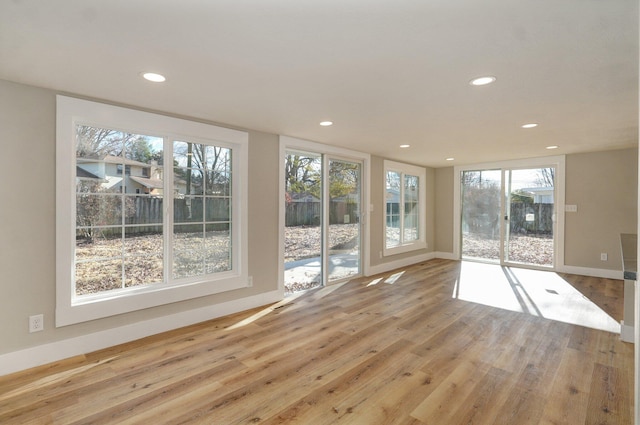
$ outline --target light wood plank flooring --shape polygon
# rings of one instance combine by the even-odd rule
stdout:
[[[308,292],[277,304],[234,315],[0,378],[0,424],[306,424],[364,424],[512,425],[609,424],[632,424],[633,346],[620,341],[618,334],[454,298],[464,262],[434,260],[389,273]],[[562,275],[563,280],[618,322],[622,316],[622,281]],[[477,285],[483,285],[483,279],[478,275]],[[546,285],[543,272],[539,284]],[[551,297],[559,291],[547,289]],[[560,307],[571,311],[572,304]]]

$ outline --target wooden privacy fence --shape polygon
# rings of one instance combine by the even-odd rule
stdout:
[[[511,203],[510,208],[509,219],[510,233],[515,234],[552,234],[553,230],[553,224],[554,204],[548,204],[540,203],[536,204],[516,203]],[[472,211],[464,213],[463,220],[463,231],[478,234],[483,234],[491,238],[495,238],[500,232],[500,223],[501,217],[497,214],[493,215],[489,214],[479,214],[476,212]]]
[[[78,233],[82,237],[99,234],[103,237],[120,237],[122,232],[121,225],[122,215],[124,211],[124,224],[136,227],[127,227],[127,234],[138,234],[161,233],[163,222],[163,198],[146,197],[142,196],[132,197],[126,196],[123,205],[121,197],[106,198],[99,202],[92,198],[79,198],[77,205],[77,224],[81,229]],[[207,228],[213,230],[225,230],[229,229],[230,213],[230,199],[209,197],[205,198],[174,199],[174,223],[182,225],[174,227],[176,232],[187,232],[202,231],[202,221],[208,222]]]
[[[553,224],[554,204],[537,203],[539,204],[513,203],[510,206],[510,214],[509,218],[510,224],[510,231],[513,233],[536,233],[551,234],[553,231]]]
[[[321,209],[321,202],[291,202],[286,205],[285,216],[285,225],[288,226],[313,225],[320,225]]]
[[[319,225],[321,214],[321,202],[291,202],[286,205],[285,216],[285,226]],[[329,203],[329,208],[330,224],[338,224],[359,223],[359,214],[358,203],[352,202],[336,201]]]

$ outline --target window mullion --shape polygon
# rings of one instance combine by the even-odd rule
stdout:
[[[126,285],[126,257],[125,253],[126,239],[126,227],[125,207],[126,199],[124,193],[120,193],[121,211],[121,230],[120,251],[121,273],[121,288],[125,289]]]
[[[405,213],[404,215],[405,209],[405,176],[404,172],[400,172],[399,196],[399,215],[400,213],[399,222],[399,242],[400,246],[404,245],[404,236],[405,232],[404,225],[405,227],[404,221]]]
[[[173,281],[172,267],[173,263],[173,203],[174,172],[173,161],[173,141],[165,136],[163,143],[163,227],[163,256],[164,260],[163,264],[164,282],[168,283]]]

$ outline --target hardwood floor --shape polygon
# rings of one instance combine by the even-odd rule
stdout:
[[[433,260],[401,270],[308,292],[271,306],[234,315],[0,378],[0,424],[149,424],[365,424],[512,425],[609,424],[632,424],[633,345],[621,342],[618,334],[454,298],[461,284],[461,262]],[[618,322],[622,316],[622,281],[562,275],[568,291],[578,291]],[[540,273],[539,285],[546,286],[545,276],[556,274]],[[534,311],[545,312],[546,302],[539,302]],[[560,289],[546,289],[550,297],[559,295]],[[568,303],[555,307],[569,311],[574,307]],[[478,275],[477,285],[484,284]]]

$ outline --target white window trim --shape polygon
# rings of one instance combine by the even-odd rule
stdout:
[[[248,197],[247,193],[248,169],[248,133],[176,118],[57,95],[56,171],[56,327],[63,326],[190,299],[250,286],[248,275]],[[205,141],[233,149],[232,164],[233,176],[232,199],[232,270],[227,272],[186,280],[173,284],[158,284],[135,287],[116,291],[101,296],[77,298],[73,289],[75,233],[75,134],[76,123],[108,128],[120,129],[177,140]],[[166,179],[164,193],[168,193],[168,186],[171,182]],[[165,217],[169,207],[165,202]],[[165,218],[165,230],[168,223]]]
[[[426,235],[426,168],[388,160],[384,160],[383,183],[383,214],[384,218],[383,223],[383,256],[389,256],[418,250],[427,248]],[[406,175],[418,176],[419,182],[419,189],[418,193],[419,199],[419,235],[418,239],[395,247],[387,248],[386,238],[387,216],[387,209],[386,205],[387,193],[386,176],[389,171],[394,171]],[[401,208],[400,214],[403,213]]]

